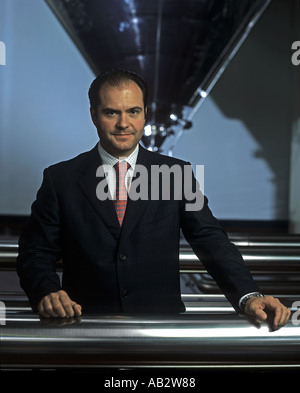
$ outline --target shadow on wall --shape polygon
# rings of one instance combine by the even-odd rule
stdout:
[[[293,87],[292,83],[293,67],[291,60],[291,44],[293,40],[292,12],[293,3],[282,0],[274,0],[255,28],[230,64],[230,79],[227,75],[228,69],[224,72],[212,94],[212,98],[224,115],[229,118],[240,118],[261,148],[253,154],[257,158],[266,160],[274,176],[272,180],[275,184],[276,193],[275,198],[277,216],[285,212],[288,218],[289,173],[290,169],[290,150],[292,119]]]

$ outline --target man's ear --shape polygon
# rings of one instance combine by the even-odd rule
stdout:
[[[97,119],[97,115],[95,111],[91,106],[90,109],[91,118],[95,126],[97,127],[98,120]]]
[[[146,106],[144,111],[145,117],[144,115],[145,119],[146,121],[147,113],[147,108]]]

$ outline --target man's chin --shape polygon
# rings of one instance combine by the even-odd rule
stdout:
[[[116,153],[119,157],[126,156],[127,156],[133,152],[136,147],[137,143],[136,144],[132,144],[120,143],[114,145],[114,149]]]

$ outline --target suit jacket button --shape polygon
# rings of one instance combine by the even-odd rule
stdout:
[[[127,290],[123,290],[122,293],[122,295],[124,298],[128,296],[128,291]]]
[[[125,261],[127,258],[128,257],[124,254],[120,254],[119,257],[121,261]]]

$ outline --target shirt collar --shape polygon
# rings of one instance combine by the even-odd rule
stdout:
[[[113,166],[120,160],[117,158],[108,153],[100,144],[100,141],[98,144],[98,151],[103,165]],[[128,156],[124,159],[125,161],[129,163],[132,169],[134,169],[136,162],[139,150],[139,145],[138,143],[134,151]]]

